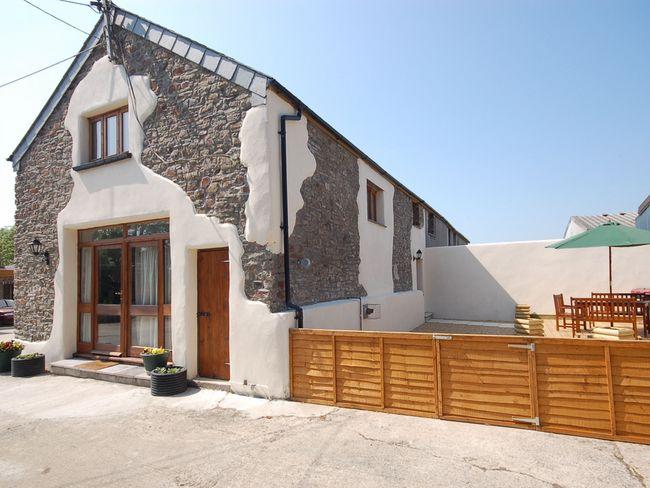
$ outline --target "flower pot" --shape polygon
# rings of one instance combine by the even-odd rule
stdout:
[[[166,366],[167,361],[168,357],[168,352],[165,352],[161,354],[141,354],[141,358],[143,359],[144,368],[148,375],[150,372],[157,367],[162,367]]]
[[[37,375],[45,372],[45,355],[40,355],[36,357],[27,359],[19,359],[15,357],[11,359],[11,376],[16,377],[28,377]]]
[[[151,371],[151,394],[154,396],[172,396],[184,392],[187,388],[187,371],[184,367],[180,372],[171,374],[162,374]]]
[[[20,355],[21,351],[19,350],[11,350],[7,351],[0,351],[0,372],[7,372],[11,371],[11,361],[13,357]]]

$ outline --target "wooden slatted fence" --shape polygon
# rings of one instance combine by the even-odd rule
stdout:
[[[436,335],[420,333],[390,333],[292,329],[290,333],[290,363],[292,400],[438,418],[526,428],[558,433],[650,444],[650,341],[611,341],[510,336],[466,335]]]

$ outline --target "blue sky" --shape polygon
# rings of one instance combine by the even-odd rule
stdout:
[[[397,178],[437,209],[473,242],[543,239],[561,236],[570,215],[635,210],[650,191],[650,2],[586,0],[440,1],[184,1],[122,0],[117,4],[222,52],[273,76]],[[0,25],[0,83],[73,54],[79,49],[85,37],[19,0],[4,2]],[[66,64],[0,90],[0,157],[8,157],[64,73]],[[31,1],[88,31],[98,17],[89,8],[52,0]],[[13,178],[9,162],[0,163],[0,226],[13,223]]]

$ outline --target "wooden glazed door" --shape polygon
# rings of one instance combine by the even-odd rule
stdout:
[[[198,329],[198,371],[200,376],[230,380],[229,337],[229,262],[228,249],[216,249],[212,250],[199,250],[197,262],[198,298],[197,317]]]

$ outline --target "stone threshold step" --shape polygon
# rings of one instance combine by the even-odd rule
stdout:
[[[197,377],[191,380],[188,380],[188,385],[203,389],[218,390],[228,392],[231,390],[229,381],[225,380],[211,378]]]
[[[100,361],[85,359],[75,358],[57,361],[50,364],[50,370],[52,374],[59,375],[93,379],[142,387],[150,387],[150,377],[146,373],[143,367],[130,364],[119,364],[107,365],[103,368]],[[230,392],[230,385],[228,381],[209,378],[204,378],[198,377],[188,381],[188,386],[192,387]]]
[[[146,387],[150,387],[150,379],[142,366],[138,366],[127,364],[117,364],[97,369],[96,361],[84,359],[68,359],[50,363],[51,374],[93,379],[136,386]]]

